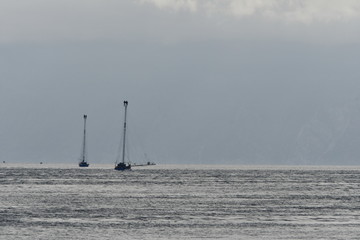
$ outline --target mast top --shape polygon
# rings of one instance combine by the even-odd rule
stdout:
[[[128,105],[128,101],[124,101],[124,106],[126,107]]]
[[[84,115],[84,119],[88,118],[87,117],[87,115]]]

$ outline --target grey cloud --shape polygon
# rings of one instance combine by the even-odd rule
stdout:
[[[141,39],[168,44],[176,44],[181,42],[226,39],[252,39],[256,38],[269,39],[289,39],[293,41],[319,42],[321,41],[341,43],[359,41],[358,31],[352,31],[360,25],[359,17],[360,2],[347,0],[343,1],[275,1],[269,0],[245,1],[241,0],[213,1],[189,0],[177,1],[173,0],[159,1],[152,0],[124,1],[109,0],[105,1],[92,0],[86,1],[46,1],[42,0],[20,1],[3,0],[0,12],[0,44],[24,43],[83,42],[101,41],[120,42],[139,41]],[[170,11],[162,11],[158,9],[173,9]]]
[[[142,3],[151,3],[162,9],[185,10],[189,10],[193,12],[197,12],[202,11],[208,14],[221,14],[235,17],[256,16],[261,16],[269,19],[293,22],[311,23],[314,22],[322,22],[345,21],[360,17],[360,3],[355,0],[346,0],[342,1],[332,0],[257,0],[216,0],[212,1],[200,0],[169,0],[165,1],[161,0],[141,0]]]

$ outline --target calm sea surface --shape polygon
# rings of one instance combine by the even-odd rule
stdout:
[[[87,169],[68,165],[21,165],[0,164],[0,240],[26,239],[188,239],[360,239],[360,167],[283,167],[243,166],[155,166],[135,168],[131,171],[119,172],[114,170],[112,165],[93,165]]]

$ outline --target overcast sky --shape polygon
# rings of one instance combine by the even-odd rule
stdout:
[[[358,108],[351,108],[360,96],[360,45],[360,1],[355,0],[103,0],[0,0],[0,160],[8,162],[77,162],[81,149],[83,114],[88,114],[88,160],[93,163],[114,163],[121,137],[123,114],[123,100],[129,100],[129,139],[139,152],[143,149],[156,163],[281,164],[309,164],[312,158],[328,155],[339,140],[360,145],[360,138],[345,133]],[[351,157],[340,154],[344,150],[337,150],[337,159],[322,159],[320,164],[354,164],[355,152]],[[329,111],[337,114],[326,114],[327,118],[351,119],[347,121],[329,121],[320,114]],[[315,121],[326,129],[314,136]],[[352,109],[353,115],[329,109]],[[337,129],[344,129],[337,136]]]

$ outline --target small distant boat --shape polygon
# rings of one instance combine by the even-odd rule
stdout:
[[[125,152],[126,134],[126,129],[127,111],[128,101],[124,101],[125,112],[124,121],[123,135],[122,150],[122,158],[121,162],[116,162],[115,165],[115,170],[123,171],[126,170],[131,170],[131,164],[129,163],[125,163]]]
[[[89,163],[85,162],[80,162],[79,165],[79,167],[88,167],[89,165]]]
[[[86,157],[87,159],[86,144],[86,125],[87,115],[82,116],[84,117],[84,129],[83,140],[82,151],[80,160],[79,165],[79,167],[87,167],[89,166],[89,162],[88,164]]]
[[[144,164],[133,164],[133,166],[146,166],[157,165],[153,162],[148,162]]]

